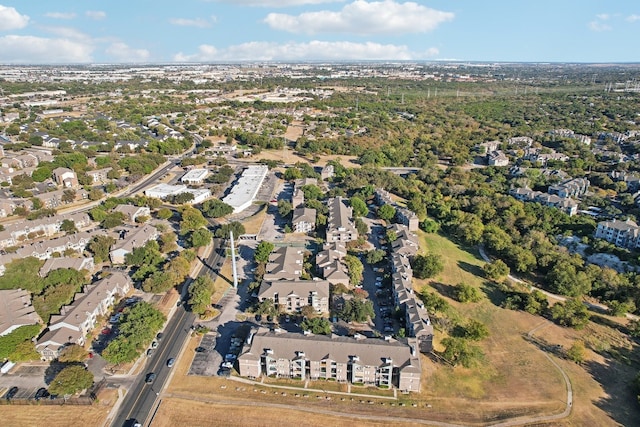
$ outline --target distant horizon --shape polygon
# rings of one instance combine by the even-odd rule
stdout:
[[[286,63],[336,61],[410,61],[516,63],[620,64],[640,62],[637,46],[640,35],[640,5],[626,0],[611,0],[605,5],[590,0],[542,0],[517,4],[504,0],[496,0],[489,3],[472,0],[270,0],[183,0],[178,7],[166,0],[156,0],[153,4],[120,0],[88,5],[74,0],[57,0],[53,2],[26,2],[22,0],[0,0],[0,64],[12,65],[25,64],[132,64],[227,63],[271,61]]]

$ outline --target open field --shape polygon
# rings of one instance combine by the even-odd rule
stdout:
[[[58,405],[3,405],[0,410],[2,415],[1,425],[6,426],[54,427],[67,427],[71,425],[90,426],[101,426],[116,399],[106,398],[90,406]]]
[[[271,160],[282,161],[288,164],[299,162],[308,163],[314,166],[325,166],[328,161],[335,160],[348,167],[353,168],[359,168],[361,166],[354,161],[358,158],[356,156],[336,155],[319,155],[319,159],[317,163],[311,163],[306,157],[296,154],[293,150],[288,149],[284,150],[265,150],[258,154],[252,157],[251,162],[255,162],[255,160]]]

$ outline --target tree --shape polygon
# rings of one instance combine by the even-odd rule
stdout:
[[[451,337],[447,337],[442,340],[442,344],[445,348],[442,355],[447,360],[454,365],[461,365],[466,368],[470,368],[475,366],[485,357],[479,347],[468,343],[467,341],[461,338]]]
[[[359,298],[352,298],[345,301],[343,309],[338,314],[340,318],[348,322],[356,322],[361,323],[374,318],[375,314],[372,301]]]
[[[72,189],[65,189],[61,198],[61,201],[65,203],[70,203],[76,200],[76,190]]]
[[[358,217],[356,217],[354,221],[354,224],[359,235],[359,236],[365,238],[369,231],[369,228],[362,218]]]
[[[508,267],[501,259],[497,259],[493,261],[485,264],[484,263],[483,270],[486,277],[491,280],[498,281],[503,279],[508,276],[510,272]]]
[[[241,235],[245,233],[245,228],[243,224],[239,222],[235,221],[230,223],[222,225],[216,229],[214,235],[219,238],[229,238],[230,232],[233,231],[234,237],[237,238]]]
[[[201,316],[205,314],[211,305],[211,299],[214,289],[214,281],[208,276],[199,276],[190,287],[188,293],[189,295],[188,302],[193,312]]]
[[[367,263],[371,265],[376,264],[384,260],[386,255],[386,251],[379,249],[376,249],[368,251],[365,259]]]
[[[109,236],[97,235],[89,242],[88,247],[89,251],[94,254],[94,259],[96,263],[100,263],[109,260],[109,253],[111,245],[115,243],[115,239]]]
[[[173,212],[171,209],[167,208],[162,208],[158,210],[157,215],[159,219],[167,220],[171,218],[173,216]]]
[[[206,246],[211,243],[213,237],[213,233],[211,233],[208,229],[204,228],[200,228],[192,232],[189,237],[189,243],[191,247],[196,248],[202,247]]]
[[[300,170],[298,168],[292,167],[288,167],[290,168],[287,168],[284,174],[284,179],[287,181],[291,181],[302,178],[302,174]]]
[[[279,199],[277,204],[277,208],[279,213],[282,218],[284,218],[288,217],[293,210],[293,206],[292,206],[291,202],[288,201],[283,199]]]
[[[478,341],[483,339],[489,336],[489,331],[486,325],[478,321],[471,319],[468,324],[464,328],[463,337],[471,340]]]
[[[278,313],[277,307],[275,305],[273,300],[267,298],[259,303],[254,309],[254,313],[262,315],[271,316],[276,316]]]
[[[347,267],[351,285],[354,286],[360,284],[362,281],[364,268],[359,258],[355,256],[351,255],[346,255],[343,260]]]
[[[63,348],[58,358],[59,361],[64,363],[81,362],[88,358],[88,351],[83,347],[74,343]]]
[[[82,390],[89,388],[93,383],[93,374],[87,370],[84,366],[77,365],[73,365],[65,368],[58,373],[49,386],[49,393],[56,395],[72,395]]]
[[[308,318],[302,321],[300,325],[301,329],[305,331],[309,331],[314,334],[331,335],[331,323],[325,318]]]
[[[350,200],[350,204],[352,208],[353,216],[356,217],[366,216],[369,211],[367,206],[365,202],[360,198],[356,196],[353,196]]]
[[[563,326],[572,327],[576,329],[581,329],[585,327],[589,321],[590,315],[586,306],[578,299],[568,299],[563,303],[559,302],[552,306],[551,311],[551,316],[554,321]]]
[[[60,229],[60,231],[62,231],[68,234],[73,234],[77,232],[78,231],[73,221],[68,219],[64,219],[61,224]]]
[[[378,217],[386,221],[389,221],[395,217],[396,213],[396,208],[388,204],[384,204],[378,208],[377,213]]]
[[[254,253],[254,260],[258,263],[267,263],[270,255],[274,248],[273,244],[267,241],[262,241],[257,247]]]
[[[173,232],[163,233],[160,237],[160,241],[159,243],[160,247],[160,251],[165,254],[175,251],[178,247],[176,242],[177,240],[176,234]]]
[[[225,203],[218,199],[211,199],[203,202],[201,209],[205,217],[210,218],[220,218],[233,213],[233,207]]]
[[[455,288],[454,293],[455,297],[458,301],[463,303],[472,302],[478,302],[481,300],[482,296],[481,292],[474,286],[463,283],[459,283]]]
[[[105,218],[101,222],[101,226],[106,229],[109,229],[117,227],[123,224],[125,219],[125,215],[121,212],[114,212],[107,214]]]
[[[89,191],[88,196],[89,200],[91,201],[95,201],[100,200],[103,196],[104,198],[104,193],[101,189],[97,188],[94,188]]]
[[[427,218],[420,222],[419,225],[420,229],[426,232],[427,233],[436,233],[439,229],[440,228],[439,224],[435,221]]]
[[[585,345],[583,341],[577,340],[572,345],[568,350],[566,354],[567,358],[578,364],[582,364],[586,356],[586,350]]]
[[[429,254],[427,255],[419,255],[415,257],[412,268],[415,276],[420,279],[430,278],[438,274],[443,271],[444,267],[442,259],[439,255],[433,254]]]
[[[32,348],[33,346],[32,338],[36,337],[40,332],[42,328],[40,325],[24,325],[26,326],[21,326],[15,329],[7,335],[0,336],[0,360],[10,359],[13,360],[17,360],[11,355],[18,353],[18,347],[23,343],[30,344]],[[39,356],[35,357],[39,359]]]
[[[195,197],[193,193],[189,192],[184,192],[173,196],[170,201],[174,204],[180,205],[188,203],[194,200]]]
[[[586,295],[591,289],[592,284],[590,279],[584,271],[578,271],[576,266],[572,261],[561,260],[555,265],[547,275],[547,281],[554,292],[564,295],[575,297]]]
[[[204,217],[200,211],[190,206],[188,206],[182,209],[180,227],[181,233],[185,234],[190,231],[194,231],[198,229],[206,226],[208,222]]]

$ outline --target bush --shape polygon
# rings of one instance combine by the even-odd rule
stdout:
[[[470,285],[463,283],[459,283],[455,288],[455,297],[458,301],[463,303],[472,302],[478,302],[481,300],[482,296],[481,292],[476,288]]]

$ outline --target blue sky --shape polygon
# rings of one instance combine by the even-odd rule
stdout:
[[[412,0],[128,0],[0,0],[0,64],[228,62],[241,61],[382,60],[435,60],[529,62],[640,62],[640,0]]]

